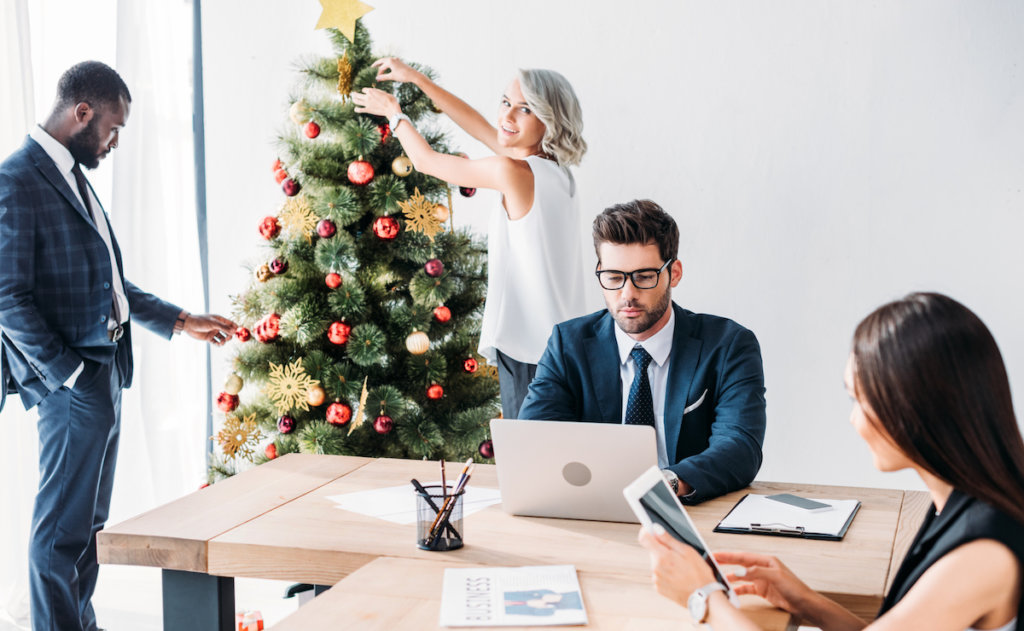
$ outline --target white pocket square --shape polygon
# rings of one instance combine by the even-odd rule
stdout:
[[[684,408],[683,415],[687,414],[699,407],[704,401],[708,391],[706,388],[697,401],[690,405]]]

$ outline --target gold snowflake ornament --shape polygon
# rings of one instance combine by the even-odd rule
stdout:
[[[252,461],[259,443],[264,437],[255,420],[255,413],[240,419],[236,416],[228,416],[223,427],[215,438],[216,442],[221,445],[223,453],[228,457],[233,459],[240,457]]]
[[[428,200],[416,188],[413,196],[407,200],[398,204],[406,218],[406,229],[424,233],[433,241],[436,234],[442,231],[441,223],[434,215],[434,210],[437,204]]]
[[[305,195],[300,194],[286,201],[279,216],[279,220],[283,230],[290,238],[304,237],[309,243],[319,220]]]
[[[265,393],[280,414],[285,414],[289,411],[295,409],[308,410],[307,392],[312,387],[319,385],[319,381],[308,376],[303,368],[301,359],[297,359],[290,364],[280,365],[270,362],[270,375],[265,389]]]

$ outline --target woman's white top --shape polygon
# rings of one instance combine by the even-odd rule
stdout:
[[[1009,622],[1005,625],[996,629],[988,630],[985,631],[1012,631],[1016,628],[1017,622],[1017,618],[1015,617]],[[965,631],[979,631],[972,627]]]
[[[584,298],[578,198],[571,173],[551,160],[532,155],[526,159],[534,175],[534,195],[532,207],[524,217],[512,222],[502,206],[492,215],[488,233],[488,286],[478,352],[494,365],[497,349],[518,362],[538,364],[554,325],[583,314],[586,307]]]

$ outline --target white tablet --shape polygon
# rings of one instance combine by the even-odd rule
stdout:
[[[693,547],[702,556],[712,569],[715,579],[725,587],[730,600],[737,608],[739,604],[737,596],[711,554],[709,549],[676,495],[672,492],[659,468],[655,466],[649,469],[623,490],[624,496],[644,527],[651,528],[655,522],[678,540]]]

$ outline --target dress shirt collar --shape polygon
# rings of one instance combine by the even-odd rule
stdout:
[[[54,138],[40,126],[36,125],[30,132],[30,137],[38,143],[54,162],[63,177],[67,177],[76,163],[70,152],[66,147]]]
[[[621,363],[626,364],[630,360],[630,353],[635,346],[639,344],[650,354],[654,363],[660,367],[666,365],[672,346],[674,334],[674,323],[675,319],[674,304],[670,301],[669,305],[670,317],[665,326],[657,333],[643,342],[637,342],[626,333],[615,323],[614,328]]]

